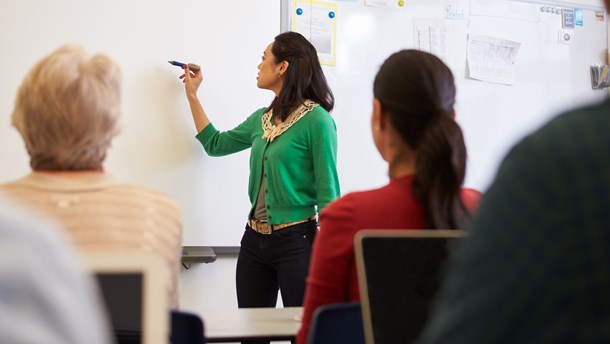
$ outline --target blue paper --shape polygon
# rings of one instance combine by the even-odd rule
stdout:
[[[574,16],[575,25],[578,26],[583,26],[584,22],[583,14],[583,10],[581,9],[575,9]]]
[[[574,28],[574,9],[564,9],[562,10],[563,28]]]

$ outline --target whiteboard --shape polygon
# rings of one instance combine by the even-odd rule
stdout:
[[[155,188],[175,199],[182,208],[184,227],[183,244],[194,246],[203,245],[236,246],[243,231],[249,207],[247,192],[248,168],[248,151],[224,158],[209,158],[194,137],[196,133],[179,76],[182,70],[168,64],[168,59],[201,64],[205,79],[199,94],[207,111],[217,128],[225,130],[235,126],[256,109],[270,104],[273,93],[256,88],[257,65],[265,48],[280,31],[280,2],[276,0],[236,0],[230,1],[188,0],[107,0],[103,1],[69,0],[40,1],[32,0],[1,0],[0,5],[0,40],[2,44],[0,98],[0,183],[14,180],[29,172],[29,160],[20,137],[10,124],[10,117],[17,89],[27,71],[37,61],[63,43],[79,43],[91,53],[106,53],[116,60],[122,68],[124,82],[121,132],[108,154],[106,168],[120,180]]]
[[[454,73],[457,88],[456,119],[464,131],[468,154],[466,186],[485,191],[492,180],[500,162],[509,149],[520,139],[565,109],[585,103],[607,98],[607,90],[591,90],[589,66],[605,63],[607,51],[606,19],[597,21],[594,11],[584,10],[584,26],[570,30],[573,38],[569,45],[559,43],[558,35],[562,28],[560,15],[541,12],[539,5],[506,0],[448,0],[444,1],[408,0],[404,8],[393,6],[385,8],[367,6],[361,1],[337,2],[336,65],[323,67],[336,99],[336,106],[333,113],[338,129],[338,169],[342,193],[380,186],[388,182],[386,164],[375,149],[370,131],[370,116],[372,108],[372,83],[379,66],[392,53],[401,49],[414,48],[413,20],[430,18],[442,21],[447,29],[446,37],[447,49],[445,61]],[[511,86],[479,81],[469,78],[466,57],[468,34],[485,35],[522,43],[515,64],[515,83]]]

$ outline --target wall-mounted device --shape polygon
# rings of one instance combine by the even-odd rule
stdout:
[[[599,66],[590,66],[592,89],[599,89],[606,88],[610,86],[610,80],[609,65],[603,65]]]

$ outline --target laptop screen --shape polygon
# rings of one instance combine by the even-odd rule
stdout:
[[[143,277],[141,273],[120,273],[100,272],[95,275],[99,285],[111,324],[114,337],[118,344],[138,344],[142,343],[141,339],[143,326],[142,322],[143,318],[142,314],[143,306],[142,302],[143,290]]]

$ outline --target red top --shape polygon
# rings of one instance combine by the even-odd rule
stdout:
[[[363,229],[426,229],[422,208],[410,191],[414,175],[409,175],[393,180],[387,185],[377,189],[347,194],[331,203],[320,214],[320,230],[314,242],[304,302],[304,309],[302,325],[297,336],[297,344],[306,344],[312,315],[319,305],[356,301],[360,300],[353,243],[356,232]],[[482,193],[472,189],[463,189],[462,199],[471,212],[477,208]]]

